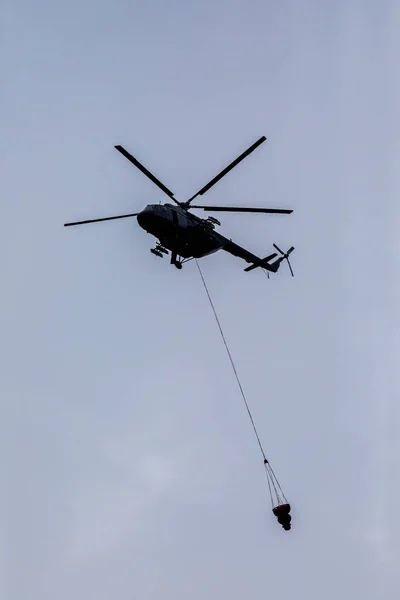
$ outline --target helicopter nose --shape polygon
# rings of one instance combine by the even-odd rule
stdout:
[[[137,216],[137,220],[140,227],[146,230],[148,226],[151,219],[151,215],[146,211],[141,211]]]

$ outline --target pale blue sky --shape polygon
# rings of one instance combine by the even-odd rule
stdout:
[[[316,600],[398,598],[399,523],[396,516],[399,491],[398,300],[399,95],[400,6],[395,0],[198,2],[76,2],[5,0],[2,10],[2,213],[0,238],[2,274],[1,350],[2,568],[5,600],[102,599],[179,600],[265,598]],[[165,201],[164,195],[112,148],[122,143],[182,199],[186,199],[262,134],[269,140],[204,197],[204,203],[292,206],[293,216],[222,215],[222,233],[263,257],[274,243],[286,248],[294,244],[292,279],[286,267],[268,281],[262,272],[243,273],[244,262],[222,252],[201,262],[268,455],[293,507],[293,530],[286,534],[272,517],[260,455],[194,262],[179,271],[149,253],[154,241],[133,219],[64,230],[63,222],[140,210],[149,202]]]

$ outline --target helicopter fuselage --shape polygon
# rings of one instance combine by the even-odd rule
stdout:
[[[282,261],[286,259],[291,269],[288,257],[295,247],[292,247],[285,253],[273,244],[281,255],[274,262],[270,262],[279,255],[274,251],[263,259],[215,231],[215,226],[221,224],[218,220],[209,215],[205,220],[188,211],[198,209],[210,212],[229,212],[279,214],[291,214],[293,209],[287,209],[223,206],[208,206],[191,204],[194,199],[204,194],[262,143],[267,139],[263,136],[220,172],[194,195],[185,202],[180,202],[174,198],[174,193],[170,190],[120,144],[114,147],[172,200],[176,204],[149,204],[140,212],[118,215],[65,223],[65,227],[136,217],[140,227],[153,236],[158,240],[156,247],[151,249],[152,253],[160,257],[171,252],[171,263],[180,270],[184,261],[201,258],[222,250],[247,262],[251,265],[243,270],[248,271],[259,268],[276,273]]]
[[[200,258],[212,254],[223,248],[229,240],[213,230],[214,224],[206,219],[202,219],[180,207],[167,204],[152,204],[146,206],[137,216],[138,224],[147,232],[157,238],[162,246],[177,255],[185,259],[192,258]]]

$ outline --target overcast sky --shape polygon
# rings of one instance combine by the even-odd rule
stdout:
[[[5,600],[133,600],[179,600],[275,598],[393,600],[399,598],[399,410],[396,359],[399,355],[399,177],[400,7],[397,0],[183,1],[72,0],[68,2],[4,0],[2,6],[1,65],[1,342],[0,346],[2,502],[1,597]],[[294,244],[292,279],[286,265],[268,280],[260,270],[244,274],[245,262],[221,252],[200,262],[217,308],[265,448],[292,507],[293,529],[285,533],[272,515],[261,457],[194,261],[179,271],[149,252],[155,241],[131,219],[64,230],[63,222],[140,210],[148,203],[165,202],[166,196],[112,148],[122,143],[184,201],[263,134],[269,139],[203,198],[204,203],[293,207],[292,216],[222,214],[222,232],[261,257],[271,252],[273,241],[285,249]]]

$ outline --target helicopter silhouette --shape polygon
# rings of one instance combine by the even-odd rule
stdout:
[[[259,267],[276,274],[282,261],[286,259],[293,277],[293,271],[289,261],[289,255],[294,249],[293,245],[286,253],[273,243],[273,247],[281,254],[274,262],[270,262],[279,255],[275,252],[262,259],[215,231],[215,225],[222,225],[216,218],[209,216],[203,219],[189,212],[192,209],[200,209],[210,212],[234,212],[291,214],[294,210],[264,208],[209,206],[191,205],[192,201],[198,196],[202,196],[223,177],[267,139],[264,135],[225,168],[186,202],[180,202],[174,198],[174,194],[136,159],[119,144],[114,147],[144,174],[168,196],[176,204],[149,204],[141,212],[67,223],[63,226],[72,226],[112,220],[136,217],[139,226],[157,239],[156,247],[150,250],[155,255],[159,257],[171,253],[170,263],[180,270],[183,264],[191,260],[201,258],[222,250],[242,259],[251,265],[243,270],[250,271]]]

